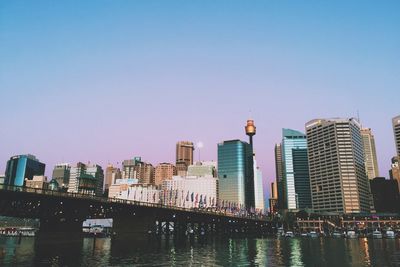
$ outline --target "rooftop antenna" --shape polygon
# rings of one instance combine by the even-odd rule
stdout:
[[[357,119],[361,126],[362,129],[362,124],[360,119],[359,110],[357,110]]]

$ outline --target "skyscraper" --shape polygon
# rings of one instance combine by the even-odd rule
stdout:
[[[193,164],[193,156],[194,146],[193,142],[187,141],[181,141],[176,144],[176,162],[177,166],[179,163],[182,167],[182,162],[184,162],[186,166],[186,171],[188,166]]]
[[[104,184],[105,190],[108,190],[111,185],[118,179],[121,179],[121,172],[119,168],[115,167],[111,164],[109,164],[106,169],[105,180],[105,186]]]
[[[62,163],[64,164],[59,164],[55,165],[54,170],[53,168],[52,179],[53,179],[57,182],[59,189],[67,189],[68,187],[70,176],[70,172],[71,166],[67,163]]]
[[[253,168],[253,153],[251,147],[248,143],[238,140],[230,140],[218,144],[218,166],[219,188],[219,199],[233,203],[246,205],[248,207],[254,207],[254,184],[250,181]]]
[[[397,157],[398,155],[400,158],[400,115],[395,117],[392,120],[393,129],[394,133],[396,149],[397,153]]]
[[[284,191],[286,202],[284,208],[290,210],[311,208],[311,201],[310,182],[307,155],[307,140],[305,134],[301,133],[301,132],[289,129],[282,129],[282,158]]]
[[[155,167],[155,175],[154,184],[157,186],[161,186],[161,185],[163,181],[168,179],[172,179],[173,176],[177,174],[176,168],[173,164],[169,163],[161,163]]]
[[[44,175],[45,171],[45,164],[40,162],[34,155],[26,154],[28,155],[17,155],[10,158],[7,162],[5,177],[5,184],[10,185],[19,186],[23,186],[25,179],[32,180],[34,175]]]
[[[362,128],[361,131],[362,138],[364,151],[365,162],[365,166],[368,179],[372,179],[379,176],[379,172],[377,158],[375,143],[374,136],[372,133],[371,129],[367,128]]]
[[[359,122],[353,118],[349,119],[315,119],[305,124],[307,134],[308,150],[309,169],[312,197],[312,205],[315,212],[329,212],[342,213],[369,212],[372,202],[369,183],[365,170],[363,148]]]
[[[277,208],[279,209],[283,209],[287,205],[284,192],[286,192],[283,181],[283,167],[282,150],[282,146],[280,143],[275,145],[275,150],[274,148],[275,156],[275,164],[276,176],[277,196]]]

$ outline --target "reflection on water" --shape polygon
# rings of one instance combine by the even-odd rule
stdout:
[[[146,237],[122,240],[106,238],[86,238],[46,235],[48,236],[27,237],[20,239],[16,237],[0,237],[0,265],[37,266],[122,266],[130,265],[141,266],[250,266],[400,266],[400,240],[370,239],[345,239],[317,238],[313,239],[305,238],[280,239],[270,238],[259,239],[247,238],[230,238],[216,237],[203,240],[166,238],[158,239]]]

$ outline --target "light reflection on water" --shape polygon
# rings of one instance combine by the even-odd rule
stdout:
[[[400,266],[400,240],[350,239],[314,238],[298,238],[286,239],[264,238],[265,239],[216,237],[203,240],[191,240],[157,239],[144,237],[140,239],[112,240],[108,238],[71,238],[52,236],[39,236],[34,238],[30,237],[22,238],[20,244],[17,237],[0,237],[0,266],[10,265],[27,266],[37,265],[46,266],[125,266],[129,265],[142,266],[296,266]]]

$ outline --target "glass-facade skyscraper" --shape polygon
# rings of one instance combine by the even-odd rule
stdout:
[[[239,140],[230,140],[218,144],[218,167],[219,189],[219,199],[233,203],[245,205],[247,207],[254,207],[255,200],[254,197],[254,181],[252,181],[253,171],[253,152],[250,144]]]
[[[23,186],[25,179],[32,180],[34,175],[44,175],[45,171],[45,164],[40,162],[35,156],[29,154],[27,155],[20,155],[14,156],[9,159],[7,163],[5,178],[5,184],[9,185],[18,186]]]
[[[308,167],[307,144],[306,135],[298,131],[290,129],[282,129],[282,150],[283,180],[285,192],[285,209],[291,209],[289,210],[311,208],[311,195],[309,173]]]

